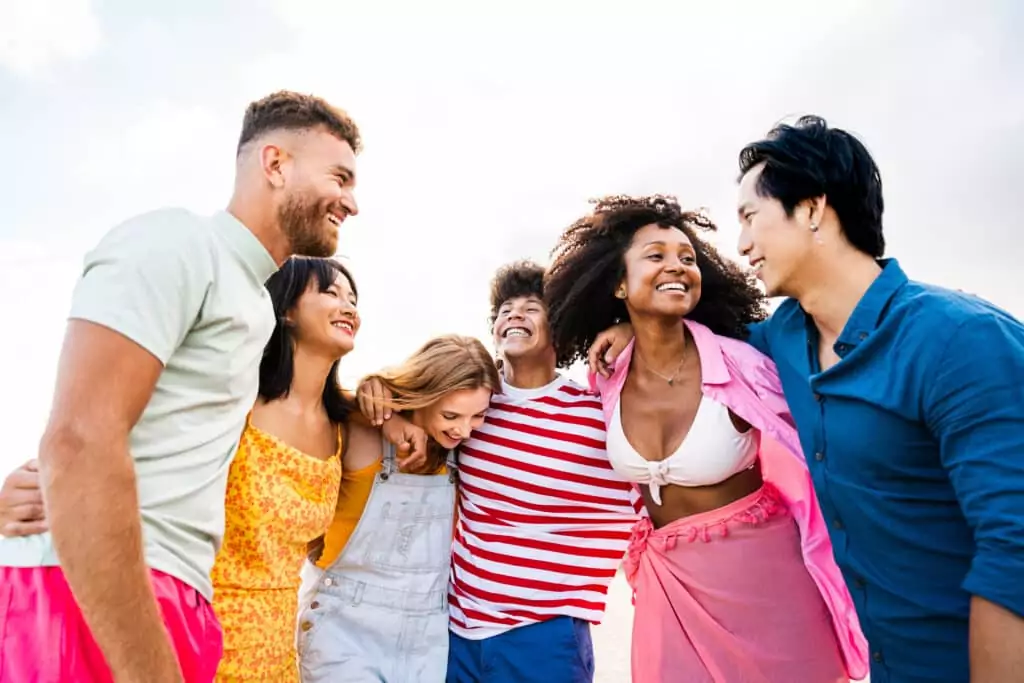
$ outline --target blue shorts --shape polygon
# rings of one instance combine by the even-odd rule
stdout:
[[[451,633],[446,683],[592,683],[594,675],[594,657],[589,622],[565,616],[559,616],[546,621],[512,629],[496,636],[479,640],[471,640]]]

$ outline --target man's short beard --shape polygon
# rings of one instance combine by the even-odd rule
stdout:
[[[305,201],[299,196],[290,196],[279,210],[278,217],[282,230],[289,241],[292,254],[301,256],[318,257],[332,257],[337,246],[328,242],[323,232],[319,227],[321,222],[327,218],[315,201]]]

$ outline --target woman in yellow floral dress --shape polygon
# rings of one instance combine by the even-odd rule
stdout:
[[[343,426],[352,406],[342,394],[337,377],[339,359],[352,350],[359,323],[356,286],[347,270],[332,259],[293,258],[267,282],[277,317],[277,326],[265,350],[260,369],[259,398],[248,420],[227,480],[225,537],[213,569],[214,607],[224,631],[224,656],[217,673],[217,681],[298,681],[294,642],[299,576],[309,542],[321,536],[333,520],[341,481]]]

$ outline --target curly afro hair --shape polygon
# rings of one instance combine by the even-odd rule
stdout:
[[[489,322],[493,325],[503,304],[511,299],[534,296],[543,301],[543,283],[545,272],[544,268],[536,263],[524,260],[508,264],[500,268],[491,281],[490,302],[491,308]]]
[[[593,200],[594,210],[567,228],[552,253],[553,261],[545,277],[544,288],[552,339],[560,368],[585,358],[589,348],[600,332],[628,318],[625,302],[615,297],[614,292],[625,274],[624,256],[636,232],[646,225],[655,224],[663,228],[676,228],[685,233],[693,245],[702,277],[701,300],[687,318],[703,324],[719,335],[745,339],[747,325],[766,318],[765,297],[756,285],[753,277],[725,258],[701,237],[701,233],[717,230],[715,224],[703,213],[682,210],[675,197],[664,195],[641,197],[617,195]]]

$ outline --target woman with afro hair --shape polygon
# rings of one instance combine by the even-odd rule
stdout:
[[[631,662],[634,682],[686,681],[690,683],[835,683],[865,674],[866,648],[847,588],[833,559],[831,545],[773,363],[743,341],[747,326],[765,317],[764,298],[750,277],[722,256],[701,235],[716,228],[704,214],[682,210],[673,196],[613,196],[596,201],[593,211],[576,222],[562,234],[544,284],[552,337],[561,366],[583,358],[599,333],[619,322],[629,322],[636,337],[615,361],[609,377],[591,374],[591,386],[601,394],[607,431],[607,455],[618,473],[639,486],[647,513],[635,528],[624,568],[636,598]]]

